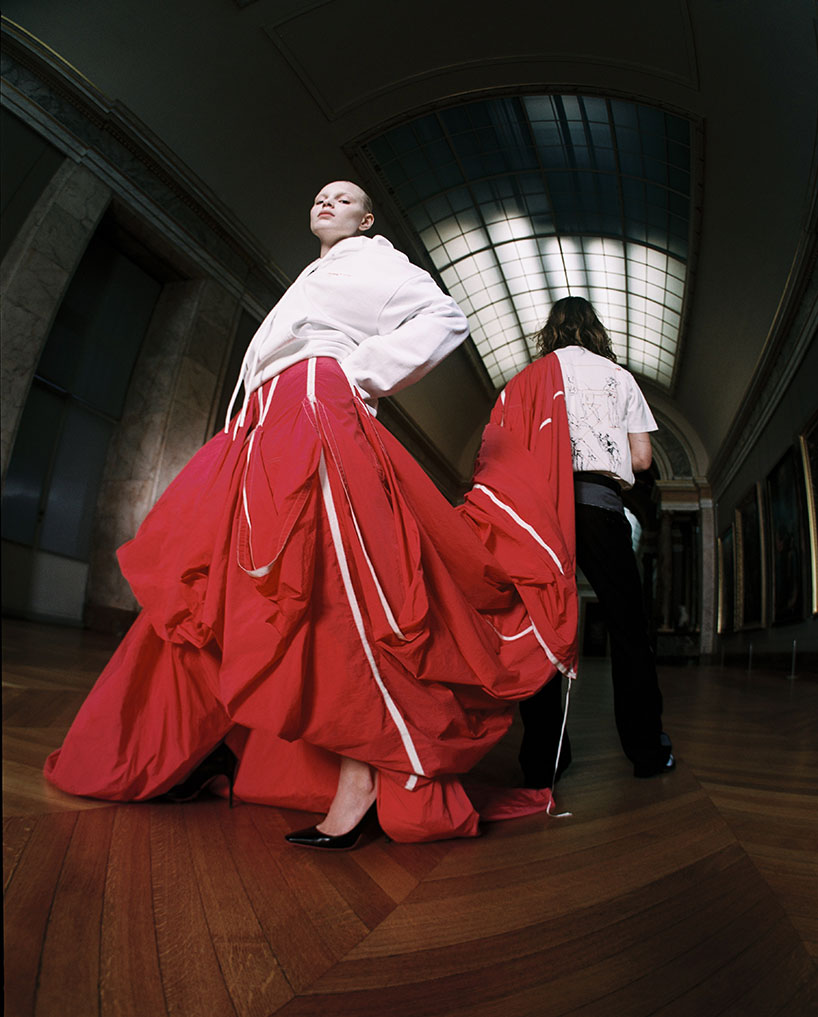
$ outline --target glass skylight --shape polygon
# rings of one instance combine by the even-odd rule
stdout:
[[[532,336],[542,325],[554,300],[577,294],[591,300],[609,332],[619,361],[667,389],[672,382],[682,324],[690,216],[690,127],[688,121],[653,108],[620,100],[575,96],[530,96],[473,102],[424,116],[371,139],[363,149],[424,246],[447,288],[468,316],[473,340],[495,385],[500,386],[534,358]]]

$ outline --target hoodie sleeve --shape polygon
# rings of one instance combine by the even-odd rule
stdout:
[[[340,363],[349,380],[362,391],[371,403],[380,397],[390,395],[416,382],[465,340],[469,330],[466,318],[454,300],[444,294],[425,271],[413,265],[410,277],[400,284],[385,303],[378,318],[378,334],[367,338]]]

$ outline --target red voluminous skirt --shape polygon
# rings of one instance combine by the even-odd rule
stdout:
[[[44,771],[51,783],[72,794],[122,801],[152,799],[179,783],[224,737],[240,758],[234,793],[243,801],[324,812],[335,794],[341,754],[366,762],[378,771],[378,821],[393,840],[418,841],[476,834],[479,816],[459,780],[503,735],[511,722],[511,701],[529,696],[556,672],[542,648],[544,620],[536,628],[513,583],[466,518],[450,506],[403,447],[371,416],[334,359],[319,358],[297,364],[252,394],[245,416],[208,442],[183,469],[146,518],[135,538],[120,549],[118,560],[143,610],[78,712],[61,749],[49,755]],[[569,590],[554,602],[550,654],[570,659],[575,622]],[[509,816],[547,807],[543,792],[518,792],[505,802]]]

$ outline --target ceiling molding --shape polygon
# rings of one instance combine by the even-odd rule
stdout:
[[[818,332],[818,151],[816,151],[812,177],[811,202],[789,275],[750,384],[712,466],[710,475],[716,499],[720,497],[737,474],[785,396],[788,386],[800,368],[801,363]]]
[[[697,91],[700,80],[692,18],[687,0],[655,5],[631,14],[631,31],[623,37],[622,20],[628,16],[619,6],[599,1],[594,12],[569,6],[545,12],[539,0],[506,0],[503,19],[493,19],[490,32],[484,31],[486,21],[476,17],[470,27],[458,7],[441,5],[434,0],[415,0],[411,18],[397,18],[392,4],[373,5],[357,0],[332,0],[332,22],[329,30],[322,1],[263,25],[262,29],[331,123],[377,98],[426,82],[437,82],[436,94],[462,95],[464,79],[469,94],[478,83],[500,77],[504,68],[518,68],[517,90],[534,79],[567,88],[598,68],[608,77],[613,69]],[[463,32],[467,35],[471,54],[478,44],[485,52],[458,60],[455,42]],[[629,52],[613,56],[608,42],[613,31],[628,41]],[[519,26],[534,18],[540,27],[521,48]],[[353,57],[366,66],[366,74],[357,79]],[[389,50],[390,40],[399,32],[401,45]],[[362,52],[362,25],[367,26],[363,36],[372,52]],[[585,43],[586,49],[573,48],[576,42]]]
[[[84,165],[130,206],[177,244],[180,250],[238,295],[244,295],[255,311],[264,311],[276,300],[289,281],[270,256],[222,203],[138,118],[119,102],[110,99],[55,52],[5,18],[2,22],[3,59],[2,76],[2,105],[74,161]]]

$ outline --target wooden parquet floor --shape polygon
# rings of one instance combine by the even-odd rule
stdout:
[[[570,724],[575,762],[558,787],[558,806],[574,813],[570,818],[535,817],[487,826],[480,839],[405,846],[375,836],[353,853],[331,856],[291,848],[281,837],[305,820],[304,814],[210,799],[190,804],[113,805],[68,797],[45,785],[40,770],[115,645],[111,638],[70,630],[7,622],[4,676],[4,778],[5,996],[7,1017],[415,1017],[773,1017],[813,1017],[818,1011],[818,745],[818,680],[716,668],[663,668],[666,723],[680,762],[674,774],[648,781],[635,781],[615,739],[605,662],[585,662],[573,699]],[[516,731],[479,768],[485,781],[515,782]]]

